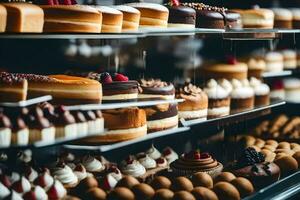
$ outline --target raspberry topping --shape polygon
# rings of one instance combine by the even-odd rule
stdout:
[[[174,6],[179,6],[180,5],[179,0],[171,0],[171,5]]]
[[[165,156],[170,155],[172,152],[170,148],[168,148],[164,150],[163,153]]]
[[[156,163],[159,164],[163,164],[165,162],[164,158],[158,158],[157,160],[156,158]]]
[[[28,191],[30,192],[25,193],[23,197],[25,200],[36,200],[37,199],[35,193],[32,191]]]
[[[126,82],[129,80],[127,76],[123,75],[124,74],[115,73],[113,80],[115,81]]]
[[[206,152],[205,153],[201,153],[201,159],[205,159],[210,157],[210,154]]]
[[[233,65],[237,64],[237,61],[235,57],[233,56],[226,56],[226,59],[227,63]]]
[[[200,160],[201,159],[201,155],[199,150],[195,150],[197,151],[192,151],[184,155],[185,158],[190,159]]]
[[[8,188],[11,187],[11,183],[9,179],[6,175],[1,175],[0,178],[0,182],[5,186]]]
[[[101,84],[102,83],[106,83],[106,84],[114,82],[113,81],[111,75],[107,72],[103,73],[100,75]]]

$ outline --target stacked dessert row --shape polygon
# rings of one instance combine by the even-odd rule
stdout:
[[[29,108],[17,108],[1,110],[0,117],[0,147],[7,147],[11,145],[22,146],[38,142],[53,142],[57,139],[61,138],[72,139],[79,137],[103,133],[104,129],[104,120],[100,111],[74,111],[70,112],[65,110],[63,106],[54,107],[50,104],[45,103]]]
[[[300,117],[298,116],[290,117],[284,114],[281,114],[269,120],[265,120],[261,122],[254,128],[253,132],[256,136],[264,138],[271,138],[290,139],[299,139],[300,137],[299,129],[300,121]]]

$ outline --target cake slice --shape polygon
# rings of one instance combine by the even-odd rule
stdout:
[[[2,4],[7,10],[7,22],[6,31],[9,32],[32,32],[40,33],[43,31],[44,17],[44,13],[42,9],[40,7],[33,4],[27,3],[20,3],[14,2],[16,3],[6,3]]]
[[[28,83],[26,79],[19,77],[16,76],[12,74],[4,72],[1,72],[0,75],[0,102],[16,102],[26,100],[27,94]]]
[[[6,8],[2,5],[0,5],[0,32],[5,32],[7,20],[7,12]]]

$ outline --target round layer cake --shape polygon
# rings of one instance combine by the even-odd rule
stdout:
[[[123,14],[123,18],[122,31],[137,31],[139,26],[140,16],[140,11],[132,7],[124,5],[119,5],[112,7],[122,12]]]
[[[215,177],[221,173],[223,169],[223,165],[215,159],[208,153],[201,153],[198,151],[192,151],[190,152],[181,156],[181,157],[170,164],[172,171],[176,176],[191,176],[195,173],[199,172],[203,172]]]
[[[192,8],[186,6],[174,5],[166,5],[166,6],[169,10],[169,16],[168,23],[168,27],[176,27],[193,28],[195,27],[196,19],[196,11]]]

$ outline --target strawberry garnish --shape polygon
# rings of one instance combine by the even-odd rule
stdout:
[[[168,148],[164,150],[163,154],[166,156],[171,154],[172,152],[170,148]]]
[[[12,185],[12,189],[18,193],[23,193],[24,191],[23,192],[22,181],[20,180],[16,182]]]
[[[174,6],[179,6],[180,5],[179,0],[171,0],[171,5]]]
[[[226,56],[226,59],[227,63],[232,65],[237,64],[237,59],[233,56]]]
[[[129,80],[127,76],[117,73],[114,75],[114,80],[113,78],[114,81],[127,82]]]

